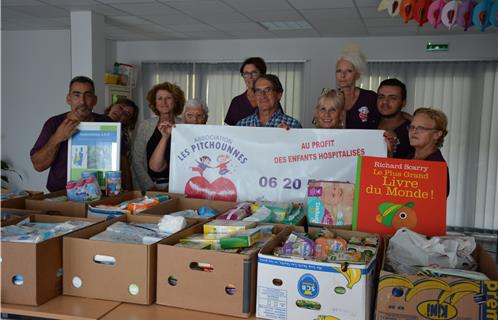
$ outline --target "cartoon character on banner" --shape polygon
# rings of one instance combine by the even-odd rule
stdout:
[[[230,172],[230,171],[228,168],[228,164],[231,160],[230,161],[230,156],[227,154],[221,154],[217,157],[217,161],[219,164],[215,167],[219,169],[219,175],[224,175]]]
[[[195,167],[191,167],[191,168],[193,172],[198,172],[203,178],[204,174],[204,171],[208,168],[213,168],[209,166],[209,165],[211,161],[210,157],[206,156],[202,156],[199,160],[196,160],[197,166]]]
[[[229,164],[231,160],[228,154],[222,153],[216,156],[217,166],[210,166],[211,162],[211,158],[206,155],[201,156],[198,160],[195,160],[196,166],[191,167],[193,173],[199,174],[190,178],[186,183],[184,192],[188,197],[213,200],[228,201],[234,202],[237,201],[237,190],[235,184],[226,175],[231,172],[229,168]]]

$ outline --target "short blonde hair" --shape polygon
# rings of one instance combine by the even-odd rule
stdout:
[[[428,107],[422,107],[415,110],[413,116],[416,116],[418,114],[424,114],[431,119],[435,121],[435,129],[436,129],[442,132],[441,136],[436,142],[437,147],[440,148],[443,146],[444,139],[448,132],[447,127],[448,123],[447,116],[441,110],[435,109]]]
[[[344,60],[350,62],[359,76],[363,75],[367,73],[367,63],[365,55],[361,51],[358,46],[351,45],[344,49],[337,61]]]
[[[315,114],[319,108],[321,102],[325,100],[329,100],[333,103],[331,104],[340,110],[340,120],[338,126],[334,127],[337,129],[341,129],[345,128],[346,116],[345,103],[345,99],[344,95],[340,90],[330,89],[325,91],[321,94],[315,107]],[[315,118],[313,122],[316,126],[316,124]]]
[[[163,90],[167,91],[172,94],[175,105],[173,109],[174,116],[178,116],[182,113],[185,102],[185,95],[182,89],[178,85],[167,82],[162,82],[164,83],[157,84],[151,88],[147,94],[147,99],[150,109],[158,116],[158,111],[156,107],[156,95],[158,91]]]

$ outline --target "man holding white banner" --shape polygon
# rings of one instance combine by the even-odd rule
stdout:
[[[279,79],[277,76],[270,74],[266,74],[261,76],[255,81],[253,90],[256,96],[257,110],[251,115],[237,122],[236,126],[268,127],[291,128],[302,128],[301,124],[295,119],[283,113],[280,108],[280,102],[283,92],[283,88]]]
[[[330,130],[316,129],[284,130],[276,128],[256,128],[212,126],[178,125],[173,129],[170,171],[170,192],[184,193],[191,197],[229,201],[237,201],[261,199],[287,202],[296,201],[301,202],[305,201],[308,180],[313,179],[355,182],[357,156],[364,155],[386,157],[387,149],[382,130]]]

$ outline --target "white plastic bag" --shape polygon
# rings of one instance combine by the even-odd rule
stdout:
[[[476,264],[471,255],[476,246],[474,237],[458,237],[454,236],[448,237],[433,237],[429,239],[425,236],[417,233],[405,228],[401,228],[396,233],[389,241],[389,245],[386,256],[386,263],[392,267],[396,273],[405,274],[414,274],[423,266],[437,267],[440,268],[475,269]]]

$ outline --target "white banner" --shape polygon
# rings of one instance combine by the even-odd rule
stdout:
[[[230,201],[256,200],[261,198],[272,201],[296,201],[303,202],[306,196],[308,179],[355,182],[357,155],[364,155],[386,157],[387,147],[383,137],[383,130],[295,129],[240,127],[205,125],[178,125],[173,129],[170,164],[170,175],[169,192],[185,193],[192,197]]]

